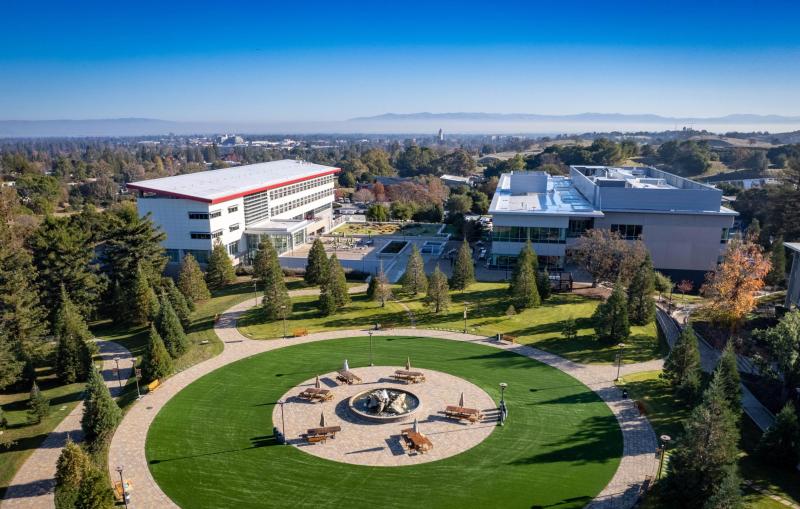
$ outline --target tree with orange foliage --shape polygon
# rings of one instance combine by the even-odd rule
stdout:
[[[765,286],[764,279],[772,267],[770,261],[764,256],[762,248],[756,243],[749,241],[736,241],[730,243],[723,259],[714,272],[707,274],[705,283],[701,289],[704,296],[710,300],[705,308],[714,322],[725,324],[735,331],[745,317],[756,306],[756,293]]]

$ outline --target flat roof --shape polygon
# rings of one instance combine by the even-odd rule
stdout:
[[[800,253],[800,242],[785,242],[784,245],[787,248],[798,253]]]
[[[570,179],[559,176],[547,176],[547,192],[531,192],[515,194],[511,188],[511,174],[502,174],[489,210],[489,214],[504,213],[528,213],[596,217],[602,217],[603,213],[595,209],[591,203],[583,197],[573,185]]]
[[[318,177],[338,173],[339,168],[296,160],[285,159],[281,160],[207,171],[128,183],[128,188],[170,196],[212,203],[222,202],[250,194]]]

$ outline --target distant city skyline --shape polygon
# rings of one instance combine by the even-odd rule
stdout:
[[[127,5],[90,1],[77,5],[58,2],[14,3],[3,8],[9,22],[0,37],[0,119],[31,120],[139,117],[194,122],[329,122],[387,113],[448,112],[536,113],[557,115],[590,112],[663,115],[673,117],[712,117],[737,113],[800,116],[797,92],[800,81],[800,33],[790,28],[800,19],[799,3],[738,1],[648,3],[623,1],[606,6],[587,1],[571,2],[568,9],[552,3],[503,3],[502,8],[467,2],[404,3],[400,5],[305,3],[288,4],[238,3],[235,9],[216,2],[139,2]]]

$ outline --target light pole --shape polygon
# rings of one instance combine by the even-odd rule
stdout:
[[[257,286],[257,281],[255,280],[253,281],[254,291],[254,305],[257,306],[258,306]]]
[[[507,417],[507,410],[504,398],[504,392],[508,385],[508,384],[503,382],[499,384],[501,391],[500,409],[500,426],[504,426],[505,421]]]
[[[122,498],[126,509],[128,508],[127,492],[126,492],[124,479],[123,476],[123,466],[119,465],[115,470],[119,473],[120,479],[120,485],[122,493]]]
[[[283,339],[287,339],[286,318],[286,312],[287,306],[284,304],[281,306],[283,322]]]
[[[660,435],[661,445],[661,450],[659,466],[657,475],[656,480],[660,479],[663,467],[664,460],[668,443],[671,441],[671,437],[668,435]]]
[[[285,429],[285,424],[284,407],[285,401],[283,400],[279,400],[276,402],[280,405],[281,411],[281,434],[283,438],[283,442],[284,446],[287,442],[286,438],[287,440]]]
[[[137,369],[136,366],[136,359],[132,357],[131,361],[132,363],[132,367],[136,384],[137,394],[137,400],[141,399],[141,397],[139,385],[139,380],[141,377],[141,369]]]
[[[463,314],[464,322],[464,334],[468,333],[467,332],[467,320],[468,302],[464,302],[464,310]]]
[[[369,340],[369,356],[370,366],[374,366],[373,359],[373,344],[372,342],[373,332],[371,329],[369,332],[368,330]]]
[[[617,368],[618,366],[617,374],[615,380],[617,382],[620,378],[621,366],[624,349],[626,345],[623,343],[619,343],[618,345],[620,350],[619,351],[617,355]]]
[[[114,356],[113,360],[115,361],[116,367],[116,371],[118,382],[118,387],[122,387],[120,372],[119,367],[119,358],[118,356]]]

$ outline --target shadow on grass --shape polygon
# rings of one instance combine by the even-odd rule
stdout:
[[[544,463],[555,463],[566,462],[579,465],[594,463],[603,463],[621,458],[623,448],[622,439],[616,419],[612,414],[607,416],[595,416],[583,420],[578,431],[561,440],[544,445],[552,450],[546,452],[515,460],[509,463],[516,466]]]
[[[212,456],[235,453],[264,447],[281,445],[276,436],[274,434],[270,435],[266,435],[253,437],[250,438],[251,446],[247,447],[229,449],[218,451],[188,455],[164,459],[153,459],[148,461],[148,465],[156,465],[169,462],[194,459],[204,457]]]

